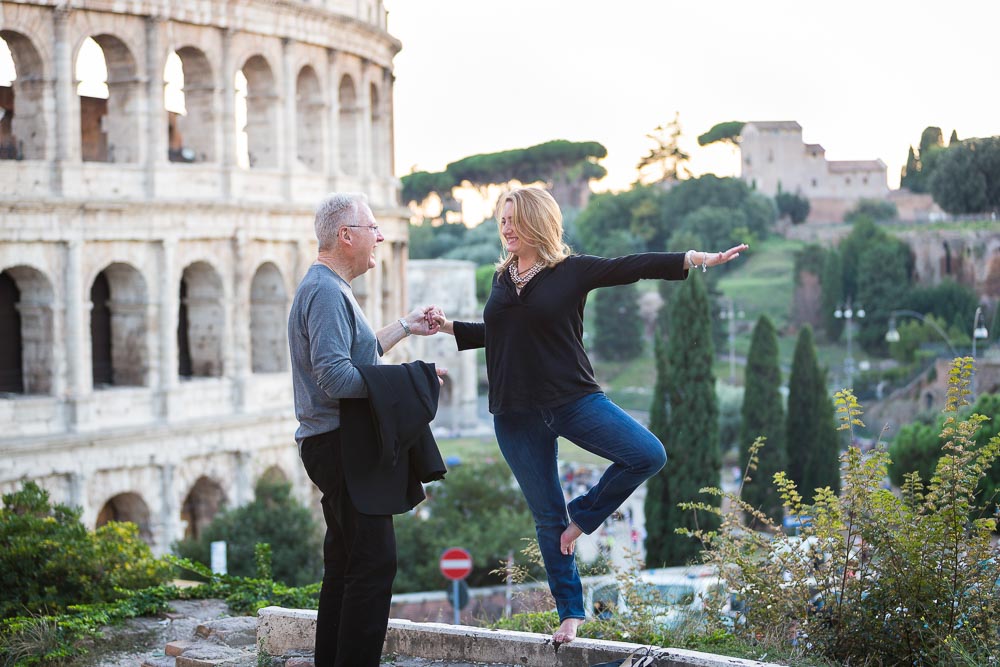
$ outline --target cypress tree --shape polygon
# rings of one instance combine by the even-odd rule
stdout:
[[[643,322],[639,314],[638,289],[636,283],[599,289],[594,295],[595,321],[594,351],[601,358],[607,360],[624,361],[634,359],[642,353],[642,332]]]
[[[799,333],[790,374],[786,437],[788,457],[788,475],[795,482],[805,502],[811,502],[815,489],[828,486],[835,492],[839,492],[840,484],[839,445],[835,421],[833,404],[826,387],[826,373],[819,367],[811,328],[805,325]]]
[[[757,508],[779,523],[783,513],[782,502],[772,482],[775,473],[786,469],[787,451],[785,443],[785,420],[783,403],[780,391],[781,377],[777,336],[773,322],[765,315],[761,315],[754,328],[747,359],[745,390],[742,408],[742,424],[740,440],[740,459],[741,469],[745,470],[749,460],[749,448],[757,437],[764,436],[766,441],[758,456],[759,460],[756,472],[750,473],[751,480],[745,484],[742,497],[752,506]]]
[[[836,310],[843,303],[843,268],[839,252],[835,249],[831,248],[824,253],[821,277],[821,315],[827,340],[831,342],[839,340],[844,329],[844,320],[836,318],[834,314]]]
[[[698,500],[718,504],[718,497],[701,497],[700,489],[707,486],[717,487],[720,482],[721,456],[719,441],[718,408],[713,371],[714,352],[711,336],[710,306],[706,288],[697,273],[692,273],[677,291],[670,307],[669,334],[664,361],[658,364],[658,376],[665,378],[662,388],[668,393],[669,410],[664,429],[658,424],[653,432],[665,444],[668,455],[667,465],[647,486],[646,512],[647,522],[646,560],[649,565],[683,565],[695,558],[702,546],[690,538],[675,533],[679,527],[711,529],[718,527],[718,516],[701,513],[696,522],[692,512],[680,510],[678,503]]]

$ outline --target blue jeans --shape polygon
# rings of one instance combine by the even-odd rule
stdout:
[[[551,592],[555,599],[560,620],[584,617],[582,587],[574,556],[561,554],[560,537],[571,519],[587,535],[594,532],[634,491],[640,484],[660,470],[666,462],[666,455],[661,441],[601,393],[594,393],[560,406],[524,412],[511,412],[494,416],[494,426],[499,446],[520,487],[535,521],[537,537]],[[560,436],[612,462],[597,484],[584,494],[565,504],[557,466],[557,440]]]

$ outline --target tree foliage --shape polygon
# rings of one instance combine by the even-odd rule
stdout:
[[[775,197],[775,203],[779,217],[786,218],[794,224],[802,224],[808,217],[811,207],[808,199],[798,194],[783,192],[778,192]]]
[[[918,422],[902,425],[889,446],[890,463],[888,473],[893,484],[902,487],[908,476],[916,472],[922,480],[930,480],[941,458],[945,453],[941,436],[949,416],[945,412],[937,417],[933,425]],[[984,447],[1000,433],[1000,394],[982,394],[976,401],[975,405],[962,411],[958,417],[967,418],[972,414],[978,414],[989,419],[981,425],[974,438],[974,445],[978,450]],[[978,494],[986,510],[984,516],[994,516],[1000,504],[1000,460],[996,460],[986,471],[978,486]]]
[[[841,494],[826,488],[809,504],[800,495],[802,489],[782,474],[775,481],[790,513],[813,517],[795,536],[783,535],[775,524],[767,533],[745,530],[740,515],[754,511],[737,496],[711,490],[713,499],[722,494],[731,501],[719,531],[693,531],[708,549],[705,560],[716,567],[727,584],[745,599],[740,617],[724,626],[741,639],[761,641],[773,636],[778,644],[796,646],[808,662],[833,660],[835,664],[922,665],[987,665],[1000,653],[1000,616],[996,615],[1000,560],[991,539],[998,521],[984,504],[978,483],[1000,455],[1000,436],[981,446],[976,441],[986,417],[975,415],[963,418],[957,413],[967,392],[971,359],[958,359],[950,372],[948,414],[940,432],[943,454],[928,481],[911,475],[897,495],[882,487],[890,459],[881,446],[866,454],[851,446],[840,459],[844,483]],[[841,429],[851,431],[862,425],[860,408],[851,391],[837,393]],[[714,509],[696,502],[688,508],[702,511]]]
[[[640,175],[640,181],[646,183],[657,183],[667,181],[675,181],[683,177],[691,176],[685,165],[690,158],[689,154],[680,148],[679,141],[682,132],[679,120],[679,112],[676,112],[673,120],[663,125],[658,126],[650,133],[645,136],[655,144],[639,161],[636,168]]]
[[[171,571],[166,563],[153,557],[148,546],[140,538],[135,524],[110,522],[94,531],[88,530],[80,521],[82,510],[51,502],[49,494],[34,482],[26,482],[20,490],[3,496],[3,506],[0,513],[0,619],[21,615],[51,614],[63,611],[70,605],[108,602],[124,596],[118,589],[135,589],[160,584],[168,580]]]
[[[836,493],[840,490],[839,446],[834,419],[833,405],[827,392],[826,374],[819,366],[811,327],[807,325],[800,330],[796,343],[789,379],[786,430],[788,476],[808,501],[815,489],[828,487]]]
[[[222,512],[207,526],[197,540],[182,540],[175,545],[175,550],[180,556],[208,565],[210,561],[211,541],[223,541],[227,543],[228,570],[231,575],[247,577],[255,575],[255,548],[258,543],[270,544],[274,579],[287,585],[298,586],[316,582],[322,578],[322,529],[307,508],[293,498],[291,483],[282,481],[271,481],[263,478],[256,483],[254,500],[245,506]]]
[[[740,121],[729,121],[719,123],[703,134],[698,136],[697,140],[700,146],[705,146],[717,142],[723,142],[738,145],[740,141],[740,134],[746,122]]]
[[[925,193],[930,192],[930,179],[934,172],[937,159],[944,150],[943,135],[940,127],[928,126],[923,130],[917,150],[910,145],[906,163],[902,170],[900,186],[906,188],[915,193]],[[957,133],[953,132],[953,137],[957,138]]]
[[[1000,210],[1000,136],[967,139],[942,151],[930,180],[930,191],[938,205],[947,212],[957,214],[972,214]]]
[[[787,464],[786,429],[783,400],[780,392],[781,378],[777,333],[773,323],[766,315],[761,315],[753,329],[747,361],[740,441],[740,468],[746,470],[750,460],[752,444],[760,437],[766,438],[766,442],[756,467],[756,472],[750,475],[751,479],[745,482],[742,496],[745,500],[775,521],[780,523],[782,516],[782,502],[772,482],[775,473],[785,470]]]
[[[393,591],[399,593],[440,589],[449,583],[439,571],[439,558],[447,547],[460,546],[469,551],[473,560],[473,570],[466,581],[471,587],[498,585],[502,581],[491,573],[512,550],[520,566],[531,567],[520,553],[525,540],[535,538],[534,524],[522,494],[516,485],[506,465],[502,463],[464,464],[450,469],[446,481],[428,486],[428,498],[420,507],[420,512],[398,516],[395,521],[398,562],[407,566],[398,568]],[[538,576],[542,571],[536,567],[531,571]]]
[[[845,214],[844,220],[848,223],[854,223],[863,218],[867,218],[876,222],[880,222],[898,219],[898,210],[895,204],[890,201],[871,199],[860,199],[852,209]]]
[[[443,172],[417,172],[401,177],[404,203],[421,203],[432,193],[438,193],[443,199],[450,198],[451,189],[464,184],[483,189],[489,186],[517,181],[524,184],[543,183],[550,187],[560,182],[587,182],[605,177],[607,171],[597,161],[607,156],[607,149],[598,142],[574,142],[563,140],[555,140],[525,148],[469,156],[448,164]]]
[[[647,533],[646,547],[647,563],[652,566],[685,564],[699,554],[700,546],[675,532],[680,528],[696,528],[694,516],[678,508],[678,503],[695,500],[701,488],[718,483],[721,466],[717,402],[713,371],[714,351],[711,339],[711,315],[707,291],[700,277],[693,273],[678,289],[670,306],[669,335],[666,347],[666,359],[657,363],[667,379],[659,388],[667,390],[669,410],[665,429],[652,431],[666,445],[669,463],[649,482],[646,501]],[[698,526],[710,528],[718,523],[714,515],[707,513],[698,517]]]

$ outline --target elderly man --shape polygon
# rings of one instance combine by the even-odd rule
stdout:
[[[431,376],[432,392],[416,373],[416,384],[399,386],[399,380],[411,368],[377,366],[380,356],[410,334],[427,335],[437,332],[437,323],[427,314],[432,307],[420,308],[374,332],[352,293],[350,282],[375,266],[374,251],[383,238],[364,194],[333,194],[321,203],[315,216],[315,230],[319,243],[318,257],[299,285],[291,309],[288,326],[296,416],[300,424],[295,435],[306,472],[323,494],[321,502],[327,529],[324,547],[324,577],[319,601],[315,661],[316,667],[378,666],[387,625],[392,583],[397,568],[392,514],[407,510],[424,497],[419,482],[411,482],[407,491],[407,470],[397,474],[393,470],[408,465],[407,451],[391,450],[363,458],[383,444],[370,416],[377,402],[355,401],[370,397],[367,381],[378,381],[398,392],[415,391],[425,409],[425,422],[432,418],[436,408],[439,377],[445,373],[419,361],[419,370]],[[403,369],[388,381],[372,369]],[[358,421],[366,422],[358,437]]]

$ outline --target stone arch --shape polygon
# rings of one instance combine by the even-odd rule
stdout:
[[[217,271],[208,262],[198,261],[187,266],[183,271],[180,286],[180,300],[178,320],[178,372],[181,377],[218,377],[222,375],[224,315],[223,290],[222,281]]]
[[[51,282],[43,273],[32,267],[19,265],[0,272],[0,312],[13,316],[11,321],[6,320],[0,327],[0,345],[5,351],[1,356],[0,376],[6,379],[0,391],[27,394],[50,394],[53,388],[54,349],[53,316],[54,295]]]
[[[138,162],[140,158],[140,147],[138,126],[140,85],[135,59],[126,44],[116,36],[108,34],[99,34],[91,37],[99,48],[106,70],[107,98],[93,97],[80,92],[81,136],[81,156],[84,161],[130,163]],[[82,46],[77,56],[77,72],[80,67],[80,53],[85,52]]]
[[[300,163],[312,171],[321,171],[323,167],[323,143],[325,110],[319,78],[312,66],[306,65],[299,72],[296,83],[297,157]]]
[[[145,280],[136,267],[116,261],[97,274],[91,286],[91,335],[93,386],[97,388],[104,386],[145,386],[149,360],[146,315],[148,301]]]
[[[355,84],[350,75],[345,74],[341,79],[338,90],[339,110],[339,160],[342,173],[352,175],[357,175],[359,171],[358,153],[359,137],[358,117],[360,113]]]
[[[0,39],[8,45],[14,65],[15,74],[10,86],[0,86],[0,159],[23,159],[36,160],[45,158],[44,70],[42,58],[30,38],[20,33],[8,30],[0,30]]]
[[[389,134],[388,121],[389,117],[384,101],[376,84],[372,83],[370,87],[370,119],[372,143],[371,153],[373,173],[377,176],[384,176],[389,175],[389,165],[386,160],[389,155]]]
[[[278,153],[277,149],[279,100],[272,68],[262,55],[254,55],[247,60],[240,70],[246,79],[246,126],[248,161],[250,168],[273,168],[278,166]]]
[[[193,46],[185,46],[174,52],[179,60],[181,68],[180,94],[185,113],[167,111],[169,140],[168,157],[171,162],[213,162],[217,160],[216,147],[217,125],[218,121],[215,109],[216,88],[214,75],[210,61],[202,50]]]
[[[271,465],[261,475],[259,479],[266,482],[273,483],[284,483],[290,481],[285,472],[278,465]]]
[[[153,538],[150,521],[150,512],[147,504],[139,494],[132,492],[128,492],[115,495],[106,501],[98,513],[95,527],[98,528],[110,522],[132,522],[138,527],[140,537],[148,544],[152,544]]]
[[[216,481],[206,476],[201,476],[196,481],[182,503],[181,514],[181,520],[186,522],[185,533],[185,539],[198,539],[206,527],[220,510],[225,508],[227,500],[222,486]]]
[[[253,373],[282,372],[288,370],[286,334],[287,308],[287,295],[282,274],[275,264],[267,262],[260,265],[255,273],[251,284],[250,303],[251,363]]]

